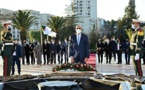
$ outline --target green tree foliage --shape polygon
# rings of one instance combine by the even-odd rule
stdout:
[[[49,27],[54,31],[57,33],[57,38],[59,38],[59,30],[63,28],[65,24],[65,19],[63,17],[53,16],[49,19],[48,18]]]
[[[20,36],[22,41],[25,40],[26,40],[26,36],[27,32],[30,28],[36,21],[37,18],[31,15],[32,14],[28,11],[17,10],[19,11],[17,12],[15,17],[12,18],[13,26],[19,30],[20,30]]]
[[[117,34],[117,38],[123,39],[120,41],[122,41],[126,38],[127,38],[126,30],[130,30],[132,21],[132,19],[138,19],[139,17],[136,12],[135,9],[136,5],[135,7],[135,2],[132,0],[130,0],[127,7],[125,9],[125,14],[122,19],[121,17],[118,21],[117,26],[118,28],[116,36]]]
[[[45,35],[44,36],[43,31],[39,30],[30,30],[29,33],[29,37],[31,42],[35,41],[33,40],[40,41],[41,41],[41,35],[42,33],[43,40],[47,40],[47,35]]]
[[[99,37],[100,39],[100,35],[98,34],[97,34],[93,29],[90,33],[89,41],[90,45],[90,49],[96,49],[96,42],[97,44]]]

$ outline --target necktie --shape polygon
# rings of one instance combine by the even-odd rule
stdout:
[[[77,37],[78,46],[79,44],[80,38],[78,33],[78,38]]]

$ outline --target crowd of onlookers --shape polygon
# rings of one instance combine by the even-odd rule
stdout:
[[[115,39],[114,37],[110,38],[112,39],[108,38],[103,39],[99,38],[97,43],[96,45],[98,57],[98,61],[99,63],[103,63],[103,53],[105,53],[106,61],[106,63],[110,63],[111,65],[112,56],[114,57],[114,61],[118,60],[117,63],[118,64],[122,64],[122,53],[126,54],[125,55],[126,66],[127,65],[131,64],[130,63],[130,61],[131,55],[130,57],[131,53],[130,46],[130,41],[127,39],[121,42],[119,38]],[[145,52],[144,50],[144,54],[142,58],[143,60],[143,64],[145,64]],[[145,40],[142,41],[142,46],[145,47]],[[116,56],[117,53],[117,58]]]
[[[42,43],[44,44],[40,44],[40,42],[38,41],[36,41],[32,43],[28,41],[24,40],[22,41],[24,42],[18,41],[18,43],[17,44],[21,46],[22,50],[22,61],[21,61],[23,65],[28,64],[26,65],[35,64],[39,64],[37,65],[44,64],[56,64],[56,62],[58,62],[60,64],[64,63],[68,63],[68,40],[66,39],[65,38],[63,42],[59,40],[58,42],[54,42],[56,41],[53,39],[50,40],[52,41],[48,41],[46,40]],[[56,56],[57,54],[57,59],[58,61],[56,61]],[[43,59],[42,57],[43,55]],[[63,57],[64,55],[64,59]]]

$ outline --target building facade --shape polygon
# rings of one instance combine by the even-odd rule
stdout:
[[[73,0],[74,8],[74,16],[76,17],[75,19],[75,23],[81,25],[83,28],[83,32],[88,35],[90,34],[91,30],[95,30],[94,29],[96,30],[97,24],[97,0]]]

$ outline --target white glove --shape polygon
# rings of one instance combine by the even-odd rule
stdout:
[[[139,53],[136,53],[135,58],[135,60],[139,60]]]
[[[132,43],[132,42],[129,44],[137,46],[137,43]]]

